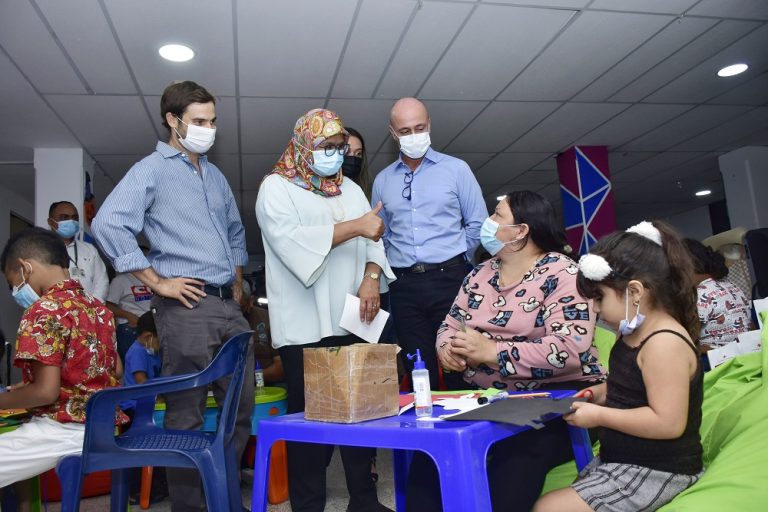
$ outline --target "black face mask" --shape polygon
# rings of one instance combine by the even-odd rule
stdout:
[[[344,176],[354,180],[358,178],[361,172],[362,168],[362,158],[357,156],[352,156],[348,155],[344,157],[342,168],[342,172]]]

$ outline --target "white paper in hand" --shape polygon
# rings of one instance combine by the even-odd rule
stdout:
[[[380,310],[371,323],[368,324],[360,320],[360,299],[357,297],[348,293],[345,302],[339,326],[357,336],[370,343],[377,343],[384,328],[389,315],[388,311]]]

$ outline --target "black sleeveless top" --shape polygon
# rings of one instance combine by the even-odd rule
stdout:
[[[701,424],[701,409],[703,397],[703,375],[697,350],[684,336],[671,330],[659,330],[650,334],[635,348],[630,347],[620,339],[615,344],[611,352],[609,361],[610,369],[607,381],[607,391],[606,406],[621,409],[639,408],[649,405],[641,371],[637,363],[637,356],[647,341],[654,335],[665,332],[676,335],[695,352],[697,363],[697,369],[689,385],[688,415],[685,430],[678,439],[645,439],[604,427],[600,429],[600,455],[603,462],[634,464],[671,473],[692,475],[702,471],[702,449],[699,432]]]

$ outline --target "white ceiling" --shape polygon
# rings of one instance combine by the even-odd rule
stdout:
[[[554,155],[574,144],[608,145],[620,224],[625,225],[645,216],[667,216],[724,198],[716,156],[744,145],[768,145],[768,0],[330,0],[230,1],[190,0],[17,0],[0,2],[0,106],[7,122],[0,124],[0,184],[32,200],[34,183],[31,163],[34,147],[83,147],[96,162],[95,192],[101,200],[134,162],[151,152],[157,139],[166,137],[159,114],[159,95],[172,80],[191,79],[203,84],[218,97],[219,134],[211,158],[227,176],[240,205],[251,253],[262,252],[253,207],[259,182],[284,149],[296,118],[312,107],[332,108],[365,135],[374,173],[395,159],[397,149],[387,134],[388,111],[394,99],[413,94],[426,101],[432,117],[434,146],[466,160],[475,172],[490,206],[498,195],[514,188],[531,188],[560,203]],[[169,63],[159,58],[156,48],[168,42],[186,43],[197,52],[190,63]],[[727,79],[716,78],[718,68],[736,61],[750,64],[748,73]],[[693,191],[706,187],[714,191],[708,198],[694,198]]]

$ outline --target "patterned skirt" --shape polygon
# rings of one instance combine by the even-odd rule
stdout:
[[[676,474],[630,464],[616,463],[603,463],[598,455],[580,472],[579,476],[572,486],[582,499],[596,512],[621,512],[654,511],[666,504],[681,492],[695,483],[704,472],[694,475]]]

